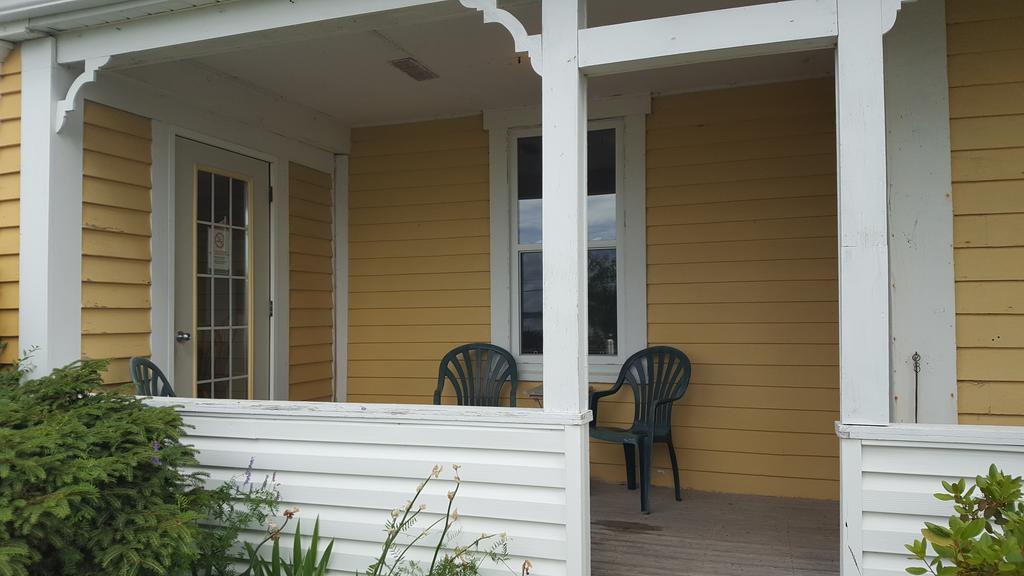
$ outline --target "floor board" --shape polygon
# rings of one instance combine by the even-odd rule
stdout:
[[[592,576],[735,576],[739,574],[756,574],[760,576],[839,576],[839,502],[685,491],[682,502],[675,502],[671,489],[655,487],[652,491],[650,515],[642,515],[639,508],[639,491],[628,491],[624,486],[593,481],[591,493],[592,525]]]

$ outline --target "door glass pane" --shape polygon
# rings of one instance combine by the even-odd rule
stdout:
[[[201,171],[197,174],[196,271],[196,325],[195,353],[197,384],[196,394],[201,397],[245,399],[249,397],[249,355],[248,320],[251,303],[248,273],[249,233],[249,182],[224,175]]]
[[[517,183],[518,205],[518,236],[520,244],[540,244],[542,239],[541,230],[542,181],[541,158],[541,136],[519,138],[517,144]]]
[[[588,349],[590,355],[615,355],[617,348],[617,332],[616,249],[589,249],[588,258]]]
[[[520,253],[520,349],[522,354],[541,354],[543,350],[542,330],[543,326],[542,309],[542,254],[538,251]]]

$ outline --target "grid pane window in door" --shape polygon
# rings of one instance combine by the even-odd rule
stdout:
[[[248,335],[250,299],[248,271],[249,247],[249,181],[198,169],[196,203],[196,289],[195,293],[196,321],[195,355],[196,367],[196,394],[200,397],[245,399],[250,398],[249,383],[250,352]]]

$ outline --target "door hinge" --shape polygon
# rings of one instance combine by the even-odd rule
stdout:
[[[272,317],[274,313],[274,303],[272,299],[269,303],[269,315]]]
[[[274,194],[273,186],[269,186],[268,191],[269,202],[273,202],[273,198]]]

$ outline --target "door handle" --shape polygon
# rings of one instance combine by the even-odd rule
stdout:
[[[175,339],[178,343],[185,343],[190,341],[192,337],[191,333],[184,331],[180,330],[176,332]]]

